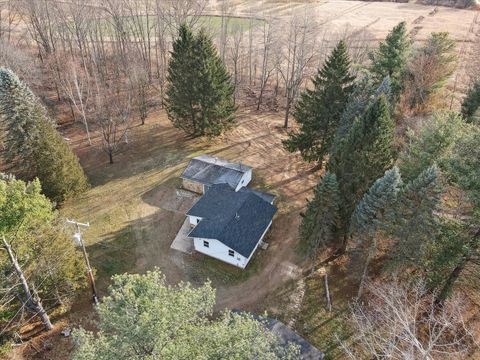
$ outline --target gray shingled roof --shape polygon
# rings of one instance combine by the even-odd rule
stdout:
[[[187,167],[182,174],[181,177],[187,179],[199,182],[206,185],[210,185],[222,183],[227,183],[232,187],[236,188],[240,181],[244,173],[251,170],[251,167],[237,163],[232,163],[222,159],[206,155],[202,155],[194,158],[190,161]]]
[[[199,224],[190,232],[189,237],[193,237],[211,239],[216,239],[240,254],[248,258],[252,253],[260,238],[267,228],[277,210],[277,208],[247,188],[243,188],[236,193],[228,184],[218,184],[210,187],[206,192],[194,205],[186,214],[202,218]]]
[[[292,343],[300,347],[300,359],[305,360],[324,360],[324,354],[302,337],[292,330],[287,326],[283,323],[275,319],[270,318],[238,310],[233,310],[234,313],[243,314],[250,314],[254,319],[263,323],[266,328],[278,336],[282,345],[285,346]]]

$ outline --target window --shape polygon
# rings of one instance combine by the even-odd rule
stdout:
[[[228,250],[228,255],[234,257],[235,252],[232,250]]]
[[[200,221],[200,219],[197,218],[196,221],[197,225]]]
[[[209,247],[209,242],[204,240],[203,243],[204,247],[210,248]]]

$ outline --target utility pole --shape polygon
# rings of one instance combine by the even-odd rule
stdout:
[[[80,227],[89,227],[89,223],[80,223],[76,221],[67,219],[66,221],[67,223],[75,225],[76,229],[76,233],[74,234],[74,238],[77,245],[79,245],[82,249],[87,269],[87,276],[91,287],[93,304],[98,305],[98,298],[94,278],[86,250],[85,245],[82,239],[81,234]]]

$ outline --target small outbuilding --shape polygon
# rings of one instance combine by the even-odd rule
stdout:
[[[273,217],[277,210],[273,203],[275,196],[270,194],[242,187],[237,192],[229,183],[210,185],[203,196],[193,206],[186,214],[193,229],[187,237],[193,238],[195,250],[243,269],[246,267],[271,225]]]
[[[215,157],[207,155],[201,155],[190,160],[188,165],[180,177],[182,181],[183,188],[203,195],[209,187],[215,184],[220,184],[225,183],[229,185],[236,191],[248,185],[252,178],[252,168],[241,163],[234,163]]]

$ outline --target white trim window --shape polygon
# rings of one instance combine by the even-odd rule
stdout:
[[[232,250],[228,250],[228,255],[232,257],[236,256],[235,255],[235,252]]]

